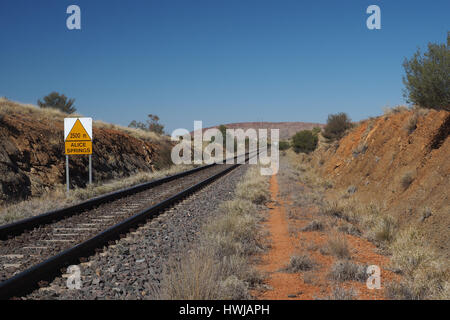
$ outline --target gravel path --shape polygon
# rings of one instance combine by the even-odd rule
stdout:
[[[47,287],[39,289],[28,295],[26,299],[152,299],[151,288],[160,282],[164,266],[171,257],[176,257],[187,251],[198,236],[204,223],[218,214],[218,207],[221,202],[232,199],[236,184],[245,173],[249,165],[242,165],[189,198],[183,201],[126,237],[116,242],[116,244],[91,257],[88,262],[80,264],[82,288],[69,290],[66,284],[67,274],[57,278]]]

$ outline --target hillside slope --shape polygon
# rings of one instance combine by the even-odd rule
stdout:
[[[13,200],[22,200],[32,196],[36,196],[58,185],[65,183],[65,161],[63,137],[63,119],[66,115],[55,110],[47,109],[41,109],[31,106],[26,106],[6,100],[0,100],[0,203]],[[151,171],[168,163],[170,152],[170,142],[165,138],[99,122],[93,122],[93,176],[94,182],[127,176],[142,171]],[[88,156],[70,156],[70,173],[72,186],[85,186],[88,176]]]
[[[354,196],[359,202],[367,204],[372,202],[380,204],[386,212],[398,218],[402,226],[411,225],[424,231],[428,240],[445,255],[450,256],[450,139],[450,112],[430,110],[421,112],[405,111],[364,121],[341,140],[338,145],[320,148],[316,153],[316,161],[322,175],[333,182],[335,189],[339,190],[341,195],[348,194],[347,189],[351,186],[356,187]]]

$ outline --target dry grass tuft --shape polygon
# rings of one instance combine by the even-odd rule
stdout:
[[[247,284],[233,275],[232,275],[220,283],[220,290],[222,294],[223,299],[228,300],[247,300],[251,297],[248,291]]]
[[[440,267],[438,268],[434,268],[428,271],[423,270],[419,273],[416,273],[414,277],[407,277],[400,282],[395,282],[389,283],[386,287],[386,296],[391,299],[400,300],[426,300],[430,299],[435,300],[450,300],[450,288],[449,275],[448,271],[444,271],[444,268]]]
[[[337,202],[330,202],[332,203],[327,203],[322,207],[320,209],[320,214],[327,216],[335,217],[339,218],[343,218],[344,214],[343,212],[343,208],[340,206],[339,206]]]
[[[73,114],[69,115],[60,111],[56,109],[50,108],[40,108],[34,105],[28,104],[24,104],[12,101],[4,98],[0,98],[0,114],[5,114],[9,115],[13,114],[17,114],[25,116],[32,116],[38,119],[42,119],[61,120],[67,117],[74,117],[81,116],[78,114]]]
[[[249,289],[254,287],[263,282],[263,276],[249,265],[248,257],[264,249],[259,224],[262,218],[255,203],[260,203],[260,196],[252,197],[244,196],[244,191],[252,187],[252,195],[259,195],[264,194],[263,189],[268,188],[267,177],[260,178],[258,168],[249,168],[242,182],[238,184],[235,192],[236,198],[221,205],[221,214],[218,219],[213,220],[206,224],[194,252],[174,263],[174,267],[167,270],[159,289],[155,291],[155,296],[165,299],[197,299],[201,300],[212,299],[250,299]],[[258,185],[255,180],[260,182]]]
[[[246,255],[247,256],[260,251],[259,239],[255,237],[258,232],[258,219],[253,215],[248,213],[244,214],[239,214],[234,212],[230,212],[206,227],[206,241],[210,243],[217,249],[216,256],[220,258],[234,254]]]
[[[333,288],[332,293],[331,295],[327,297],[327,300],[356,300],[358,295],[356,291],[353,288],[347,289],[340,287],[337,287]]]
[[[419,269],[430,265],[436,258],[434,253],[426,246],[423,235],[416,229],[411,227],[401,232],[397,237],[395,241],[391,246],[392,257],[391,262],[393,267],[400,270],[407,275],[412,275]]]
[[[240,182],[236,190],[236,194],[239,198],[248,200],[256,204],[262,204],[270,199],[269,183],[266,177],[261,175],[258,167],[252,166],[248,171],[247,175],[247,179],[242,182]]]
[[[383,108],[384,115],[387,116],[394,114],[395,114],[408,111],[408,108],[405,106],[397,106],[393,107],[387,107]]]
[[[287,153],[288,158],[291,163],[295,173],[298,175],[298,180],[304,184],[308,186],[314,187],[314,189],[321,190],[332,187],[332,184],[328,181],[324,180],[320,177],[318,173],[313,167],[313,159],[312,155],[302,154],[304,153],[296,154],[294,151],[290,150]]]
[[[160,286],[161,290],[154,289],[153,297],[165,300],[209,300],[222,298],[219,290],[217,290],[217,283],[220,282],[219,273],[219,267],[213,257],[208,255],[206,251],[199,251],[195,250],[179,261],[170,262],[170,269],[167,269]]]
[[[257,208],[253,202],[244,199],[236,198],[235,199],[228,201],[225,202],[221,204],[221,207],[224,212],[229,212],[238,215],[244,215],[250,212],[254,212],[257,211]]]
[[[408,120],[408,121],[405,126],[405,130],[409,133],[407,134],[411,134],[416,130],[417,126],[418,119],[419,117],[417,113],[413,113]]]
[[[353,225],[349,223],[346,223],[338,227],[338,231],[351,235],[356,236],[361,236],[361,233],[359,229]]]
[[[70,115],[53,108],[40,108],[34,105],[28,104],[23,104],[9,100],[4,98],[0,98],[0,115],[12,115],[10,114],[20,115],[28,117],[32,117],[37,121],[49,120],[62,122],[64,118],[71,117],[81,117],[82,115],[74,113]],[[146,131],[139,129],[130,128],[118,125],[107,123],[100,120],[94,120],[93,123],[94,128],[101,128],[121,131],[142,140],[153,142],[169,141],[169,137],[159,135],[153,132]]]
[[[415,228],[411,227],[401,231],[390,247],[392,254],[391,263],[393,268],[401,271],[404,277],[401,283],[391,284],[388,289],[388,293],[391,298],[402,299],[448,299],[449,295],[448,286],[449,286],[450,272],[448,265],[426,242],[424,236]]]
[[[293,273],[307,271],[311,270],[314,268],[315,264],[312,260],[308,254],[304,254],[300,255],[294,255],[290,257],[290,261],[288,266],[286,267],[286,271]]]
[[[425,108],[419,107],[421,106],[414,105],[411,109],[413,110],[414,114],[416,114],[420,117],[424,117],[425,116],[429,113],[431,109]]]
[[[414,227],[410,227],[399,232],[399,222],[393,217],[382,213],[381,208],[373,203],[367,206],[359,204],[355,201],[342,200],[332,203],[321,210],[323,214],[355,223],[363,231],[365,236],[391,253],[391,269],[402,272],[403,278],[400,283],[392,283],[387,286],[387,294],[390,299],[448,299],[449,294],[448,287],[450,276],[449,268],[440,256],[435,253],[427,243],[424,236]],[[334,279],[362,279],[364,271],[348,261],[341,262],[333,266],[330,277]],[[333,254],[344,259],[346,255],[345,245],[335,240],[331,240],[331,245],[321,249],[322,254]],[[429,207],[423,214],[419,221],[424,220],[432,214]],[[342,225],[339,230],[351,234],[350,225]]]
[[[361,218],[361,213],[358,209],[354,200],[350,199],[342,199],[342,198],[337,201],[327,202],[322,206],[320,210],[320,214],[331,217],[336,218],[342,219],[348,222],[354,223],[358,223]]]
[[[334,234],[329,237],[329,239],[327,243],[328,252],[333,255],[341,259],[348,258],[350,258],[350,252],[347,241],[344,235],[338,234]]]
[[[313,221],[308,224],[308,225],[301,229],[301,231],[307,232],[308,231],[321,231],[325,228],[324,227],[323,223],[317,220],[313,220]]]
[[[398,229],[398,224],[397,220],[393,217],[389,215],[384,215],[378,219],[372,232],[372,236],[375,241],[381,242],[385,242],[389,243],[393,241]]]
[[[94,127],[120,131],[125,133],[138,139],[151,142],[169,141],[171,139],[167,136],[163,136],[155,133],[156,132],[147,131],[135,128],[131,128],[119,125],[107,123],[100,120],[96,120],[92,122]]]
[[[339,227],[338,230],[345,233],[357,236],[361,236],[361,230],[369,240],[374,241],[378,244],[388,244],[393,241],[398,230],[398,221],[392,216],[381,213],[380,207],[373,203],[367,205],[363,205],[354,200],[341,199],[337,202],[328,203],[321,210],[321,214],[342,219],[350,223]],[[353,224],[357,225],[358,227],[353,226]]]
[[[366,281],[367,277],[366,270],[367,266],[354,263],[348,260],[342,260],[338,261],[332,265],[329,275],[330,278],[337,281],[358,281],[362,282]]]
[[[435,265],[435,262],[440,260],[436,253],[426,244],[424,236],[414,227],[411,227],[400,232],[395,241],[391,246],[392,257],[391,262],[394,268],[400,269],[405,275],[412,275],[420,270],[429,268]]]

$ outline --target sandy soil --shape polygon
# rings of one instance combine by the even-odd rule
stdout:
[[[267,290],[254,291],[253,295],[258,299],[273,299],[277,300],[330,299],[334,298],[333,289],[340,288],[353,289],[355,293],[354,299],[384,299],[384,284],[399,277],[386,269],[389,262],[388,257],[381,255],[373,244],[363,238],[341,233],[346,238],[351,254],[350,260],[355,263],[371,265],[377,265],[381,267],[381,289],[368,289],[365,282],[352,281],[338,282],[330,279],[329,274],[331,267],[338,259],[324,250],[331,235],[338,232],[339,223],[329,217],[324,217],[318,214],[319,208],[318,204],[311,204],[307,195],[313,195],[314,190],[309,186],[297,181],[293,183],[291,173],[292,169],[286,159],[281,159],[284,164],[282,175],[271,176],[270,185],[272,201],[269,205],[270,211],[269,217],[265,224],[269,234],[270,249],[262,255],[257,268],[268,276],[265,283]],[[310,271],[291,273],[285,270],[293,254],[308,254],[316,265]],[[327,227],[321,231],[301,231],[301,229],[313,220],[320,221]],[[299,198],[307,199],[303,201],[298,201]],[[300,192],[303,197],[299,197]]]

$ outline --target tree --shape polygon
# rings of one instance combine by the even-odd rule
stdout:
[[[218,128],[218,130],[222,133],[222,137],[225,138],[226,136],[226,129],[227,129],[225,125],[220,125]]]
[[[447,35],[447,44],[438,44],[428,43],[428,50],[422,55],[419,48],[410,60],[405,59],[403,66],[405,70],[405,76],[403,76],[403,82],[405,86],[403,94],[407,102],[415,104],[425,108],[441,109],[450,111],[450,31]]]
[[[299,132],[298,132],[293,136],[292,141],[292,146],[295,152],[297,153],[301,152],[308,153],[313,151],[316,149],[318,141],[318,136],[311,131],[309,130],[304,130]]]
[[[346,113],[340,113],[336,114],[332,114],[328,115],[327,123],[323,131],[322,135],[326,138],[330,140],[338,140],[342,138],[347,130],[353,126],[350,119]]]
[[[57,109],[63,112],[70,114],[75,113],[76,109],[73,105],[75,101],[75,99],[68,99],[64,94],[60,95],[60,94],[56,92],[53,92],[43,98],[44,101],[38,100],[37,102],[40,108],[52,108]]]
[[[140,129],[146,131],[154,132],[158,134],[163,135],[164,133],[164,127],[163,125],[159,123],[159,118],[157,115],[149,114],[146,123],[134,120],[128,125],[128,127]]]
[[[148,127],[148,131],[154,132],[158,134],[163,135],[164,133],[164,127],[163,125],[159,123],[160,118],[156,115],[150,114],[148,116],[149,119],[147,121]]]
[[[147,128],[145,124],[141,122],[136,122],[138,121],[134,120],[128,125],[128,127],[135,128],[147,131]]]

